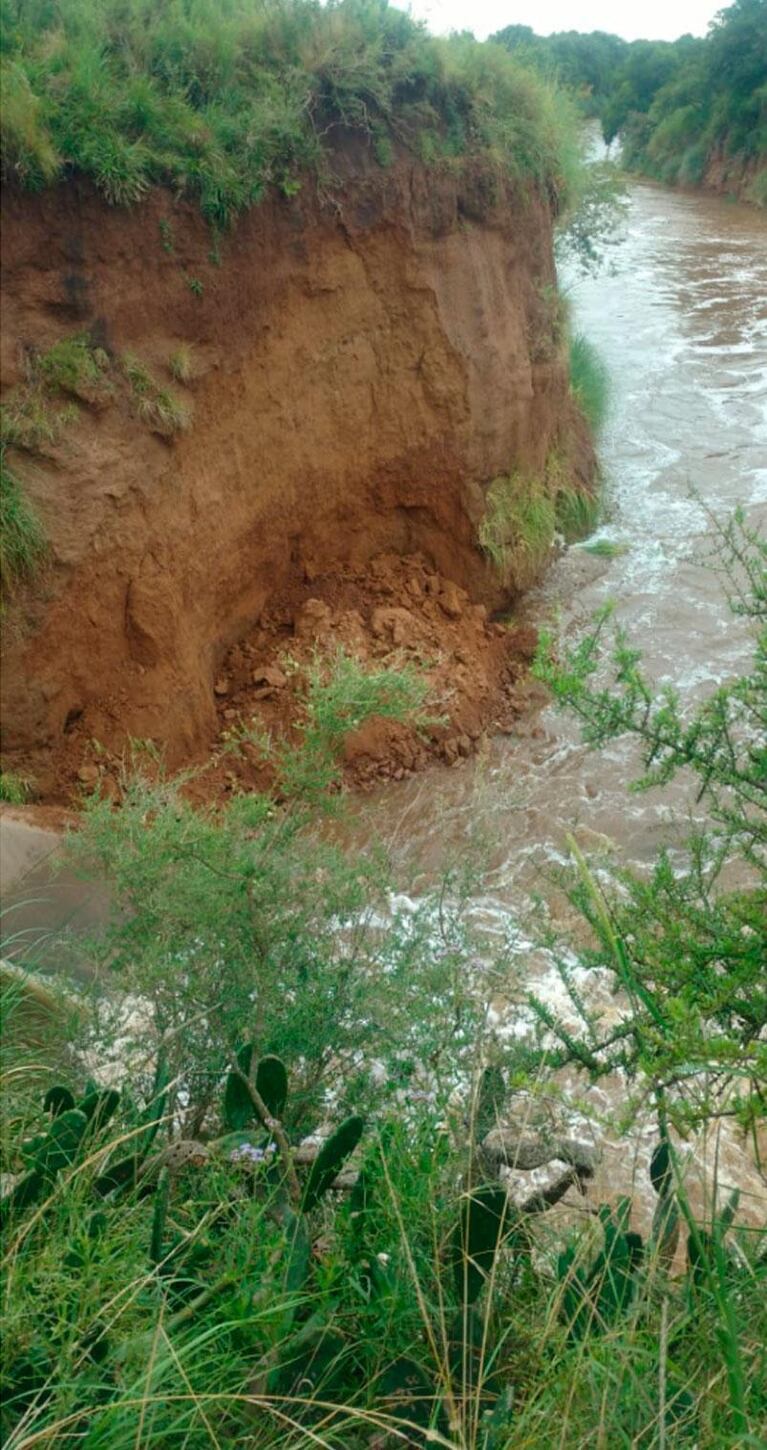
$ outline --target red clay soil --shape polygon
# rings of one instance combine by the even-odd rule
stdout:
[[[295,715],[295,678],[283,686],[252,678],[290,653],[296,658],[341,643],[368,660],[421,660],[433,678],[433,709],[451,722],[427,739],[395,726],[372,726],[347,748],[353,779],[412,770],[435,754],[454,761],[512,707],[508,698],[530,644],[484,616],[510,603],[476,541],[489,482],[516,469],[540,475],[551,449],[570,460],[571,480],[588,488],[593,458],[572,406],[552,297],[552,218],[546,203],[460,167],[435,176],[407,157],[383,171],[364,149],[350,147],[336,158],[337,190],[330,198],[309,185],[292,201],[273,196],[251,210],[216,251],[197,210],[158,191],[133,209],[111,208],[77,180],[33,196],[8,193],[4,203],[2,384],[17,387],[34,352],[83,330],[108,354],[114,387],[108,406],[81,405],[77,419],[33,455],[10,450],[8,459],[43,521],[50,544],[48,565],[12,597],[5,615],[2,766],[32,778],[38,800],[65,803],[100,777],[110,781],[131,737],[153,741],[171,769],[211,759],[224,728],[257,712],[269,727],[286,728]],[[135,354],[192,412],[191,427],[171,440],[158,436],[139,415],[120,369],[125,353]],[[191,348],[192,374],[184,386],[171,376],[170,356],[182,345]],[[242,768],[229,758],[210,773],[211,789],[225,787]]]

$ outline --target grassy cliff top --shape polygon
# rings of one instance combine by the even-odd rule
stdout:
[[[2,0],[2,174],[34,190],[74,172],[90,176],[110,203],[136,203],[153,183],[165,184],[181,195],[196,197],[206,218],[222,228],[273,185],[292,196],[307,173],[326,171],[334,131],[346,126],[367,132],[381,166],[392,160],[395,146],[407,148],[428,165],[466,157],[485,158],[516,180],[545,192],[557,212],[566,207],[577,177],[577,128],[564,97],[503,48],[462,35],[440,40],[383,0],[247,0]]]

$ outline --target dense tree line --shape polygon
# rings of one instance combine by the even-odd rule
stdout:
[[[643,40],[630,43],[604,32],[563,32],[542,38],[528,27],[512,25],[497,33],[495,39],[558,77],[578,94],[586,113],[599,118],[607,143],[621,137],[626,165],[668,182],[695,185],[703,182],[712,164],[718,163],[724,179],[731,178],[736,189],[748,178],[753,198],[767,203],[767,43],[767,0],[737,0],[717,15],[705,39],[686,35],[673,42]]]

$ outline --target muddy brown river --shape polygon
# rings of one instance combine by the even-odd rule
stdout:
[[[542,587],[526,600],[524,615],[538,623],[555,620],[564,638],[577,639],[606,599],[643,653],[649,673],[658,681],[672,681],[690,702],[741,668],[751,652],[748,629],[729,615],[720,583],[699,561],[712,540],[704,506],[724,518],[740,503],[751,521],[767,522],[767,216],[751,208],[636,184],[609,273],[569,282],[575,325],[600,350],[611,378],[611,406],[600,449],[605,481],[606,516],[596,536],[622,547],[614,558],[597,558],[580,545],[566,550],[553,564]],[[402,905],[416,898],[449,863],[485,841],[485,872],[471,909],[488,937],[516,935],[520,968],[555,1005],[563,1004],[558,977],[527,939],[525,920],[532,892],[544,888],[551,866],[565,858],[568,831],[585,847],[642,867],[663,844],[681,842],[680,814],[696,810],[682,783],[662,794],[628,795],[626,785],[638,766],[635,746],[620,742],[597,756],[582,747],[577,725],[549,707],[513,735],[495,739],[476,760],[450,771],[438,769],[364,800],[345,838],[358,850],[374,839],[389,843],[396,858]],[[767,1187],[747,1147],[729,1131],[718,1145],[704,1139],[690,1146],[690,1171],[701,1199],[709,1193],[715,1152],[721,1183],[740,1185],[750,1220],[763,1219]],[[22,876],[13,891],[35,902],[13,917],[16,929],[54,930],[95,910],[68,881],[52,886],[45,863]],[[639,1172],[640,1189],[655,1128],[647,1123],[619,1144],[606,1143],[602,1188],[610,1192],[630,1190]],[[525,1029],[510,992],[496,1002],[498,1020],[513,1032]],[[613,1107],[621,1086],[593,1089],[585,1106],[598,1115]]]

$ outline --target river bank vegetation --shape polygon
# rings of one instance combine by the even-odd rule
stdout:
[[[401,11],[374,0],[342,0],[324,6],[312,0],[255,5],[252,0],[198,0],[160,7],[142,0],[59,0],[6,0],[3,9],[3,174],[35,190],[73,172],[90,177],[111,203],[134,204],[157,182],[197,199],[209,222],[222,228],[273,185],[290,198],[313,172],[332,190],[332,149],[345,130],[366,133],[382,166],[392,163],[398,148],[410,149],[427,164],[446,165],[464,158],[486,163],[521,184],[542,187],[559,211],[569,204],[578,176],[578,140],[565,95],[499,47],[478,44],[466,35],[439,41]]]
[[[599,118],[606,142],[621,138],[625,168],[673,184],[692,186],[709,183],[767,206],[767,5],[764,0],[737,0],[718,13],[705,39],[686,35],[674,42],[646,41],[626,42],[602,31],[586,35],[572,31],[539,38],[529,27],[512,25],[499,32],[494,39],[573,90],[587,114]]]
[[[604,672],[608,619],[570,655],[543,639],[537,669],[598,750],[626,731],[639,739],[645,758],[642,790],[691,770],[707,813],[680,857],[662,853],[646,876],[589,867],[577,850],[561,882],[585,929],[564,938],[541,918],[537,939],[557,966],[580,1028],[538,999],[514,940],[487,940],[465,910],[479,863],[464,860],[416,907],[399,905],[384,853],[348,856],[325,839],[327,768],[348,723],[385,704],[402,714],[426,707],[411,682],[316,687],[290,806],[273,797],[236,796],[223,812],[196,812],[139,749],[122,809],[92,797],[70,850],[86,873],[109,880],[117,909],[88,949],[107,988],[64,1001],[42,1023],[18,986],[6,987],[2,1125],[5,1300],[4,1425],[7,1446],[380,1446],[438,1444],[448,1447],[757,1445],[765,1414],[766,1235],[732,1183],[695,1207],[689,1194],[689,1134],[732,1120],[757,1144],[764,1115],[767,937],[765,835],[765,544],[737,517],[722,533],[719,556],[733,608],[753,625],[754,667],[684,714],[672,689],[654,690],[628,640],[614,638],[612,684]],[[597,1082],[617,1073],[625,1085],[620,1131],[638,1117],[655,1124],[647,1178],[635,1187],[656,1205],[652,1228],[639,1233],[628,1197],[593,1209],[580,1194],[595,1172],[594,1146],[568,1126],[561,1073]],[[500,984],[516,981],[524,1031],[499,1032],[487,1007]],[[559,1173],[510,1198],[499,1174],[505,1162],[525,1169],[555,1158]],[[590,1000],[583,970],[612,984],[621,1008],[604,1013]]]

